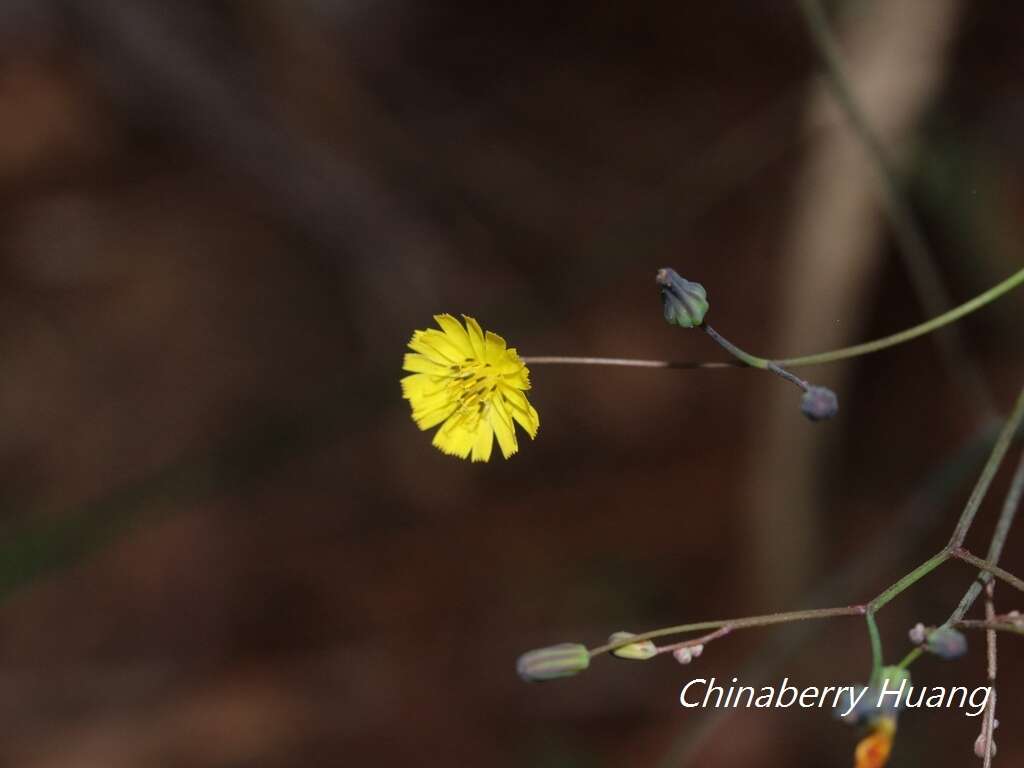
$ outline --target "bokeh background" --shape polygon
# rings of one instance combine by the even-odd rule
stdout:
[[[709,647],[693,666],[602,660],[575,680],[528,686],[513,671],[519,652],[563,640],[597,645],[614,630],[864,601],[944,544],[991,442],[993,420],[1008,410],[1024,377],[1021,335],[1024,295],[1011,294],[943,336],[805,374],[840,393],[840,416],[817,426],[800,417],[797,392],[776,378],[747,370],[671,371],[535,366],[531,377],[542,430],[512,460],[474,466],[439,454],[413,425],[397,384],[405,342],[437,312],[471,313],[524,353],[719,360],[723,355],[705,336],[663,323],[653,272],[666,265],[709,287],[714,325],[738,344],[766,357],[803,354],[892,332],[982,291],[1023,265],[1024,5],[960,0],[851,0],[827,5],[859,102],[882,143],[937,280],[917,291],[877,166],[835,105],[798,4],[771,1],[495,3],[346,0],[3,0],[0,9],[0,763],[24,768],[154,766],[468,765],[549,767],[850,765],[858,733],[821,712],[695,712],[678,707],[678,688],[695,675],[828,685],[864,679],[871,661],[861,620],[742,632]],[[892,765],[966,765],[980,723],[951,710],[904,717]],[[971,570],[954,563],[930,576],[880,615],[888,657],[901,657],[911,625],[942,621],[971,581]],[[1022,657],[1014,638],[1002,639],[999,764],[1022,761]],[[973,635],[970,656],[953,664],[925,658],[913,670],[920,683],[983,682],[983,638]],[[1004,467],[967,543],[984,551],[1007,483]],[[1012,535],[1003,562],[1024,567],[1024,543]],[[1024,607],[1003,587],[999,608]]]

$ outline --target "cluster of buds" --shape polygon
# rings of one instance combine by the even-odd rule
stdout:
[[[983,725],[982,730],[974,744],[974,753],[980,759],[986,759],[986,748],[988,743],[989,735],[987,729],[987,725]],[[996,744],[993,739],[991,742],[991,756],[994,757],[997,752]],[[999,726],[999,720],[993,720],[991,727],[993,731]]]
[[[685,665],[690,663],[695,659],[701,656],[704,649],[703,643],[690,646],[685,646],[677,648],[673,651],[673,657],[681,664]]]

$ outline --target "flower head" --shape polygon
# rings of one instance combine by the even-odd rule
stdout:
[[[870,734],[859,742],[855,751],[855,768],[883,768],[887,763],[892,747],[896,726],[895,718],[891,716],[880,716],[872,722]]]
[[[514,421],[533,439],[539,429],[539,416],[523,392],[530,389],[529,372],[514,348],[507,348],[503,338],[489,331],[484,333],[475,319],[464,315],[465,327],[450,314],[434,316],[440,329],[416,330],[408,345],[412,352],[405,355],[403,370],[412,373],[401,380],[403,397],[410,401],[413,420],[424,431],[440,424],[432,443],[444,453],[479,461],[489,461],[495,436],[504,458],[508,458],[519,450]]]

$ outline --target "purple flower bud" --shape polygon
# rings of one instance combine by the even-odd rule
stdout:
[[[801,400],[801,410],[806,417],[813,421],[827,420],[835,416],[838,410],[838,402],[836,394],[831,390],[825,387],[811,385],[805,392]]]
[[[950,627],[940,627],[927,635],[925,647],[929,652],[947,660],[952,660],[963,656],[967,650],[967,641],[965,636],[959,631]]]

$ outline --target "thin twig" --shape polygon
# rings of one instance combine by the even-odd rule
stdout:
[[[991,688],[990,696],[987,702],[982,727],[983,751],[984,761],[983,768],[990,768],[994,754],[994,738],[996,702],[997,695],[995,686],[997,674],[997,640],[996,631],[990,628],[986,632],[988,667],[988,677]],[[994,593],[995,583],[990,581],[986,586],[986,621],[993,622],[995,618]]]
[[[1021,591],[1024,591],[1024,580],[1007,571],[972,554],[968,551],[960,548],[950,551],[952,557],[962,560],[974,566],[980,570],[985,571],[991,574],[996,578],[1008,584]]]
[[[998,564],[1007,537],[1020,505],[1021,499],[1024,494],[1024,454],[1022,454],[1008,490],[985,560],[993,564]],[[973,604],[982,590],[982,586],[990,581],[992,577],[989,572],[982,572],[977,580],[973,581],[949,621],[955,621],[963,617]]]
[[[958,521],[948,546],[951,550],[962,546],[977,511],[981,504],[1019,426],[1024,418],[1024,390],[1023,388],[997,440],[989,460],[986,464]]]
[[[666,636],[706,630],[728,628],[734,630],[808,620],[824,619],[845,616],[864,615],[865,605],[848,606],[788,612],[696,623],[667,627],[631,636],[617,642],[590,649],[588,654],[592,657],[629,645]]]

